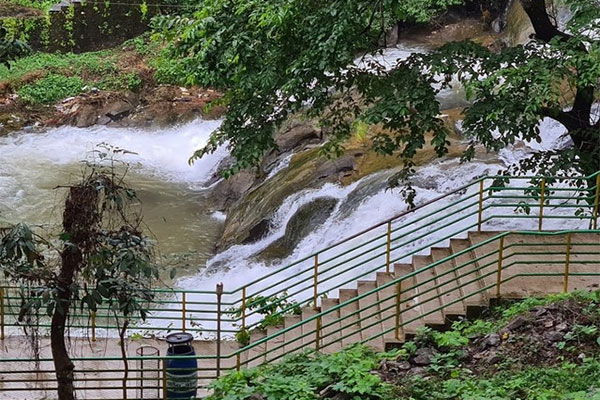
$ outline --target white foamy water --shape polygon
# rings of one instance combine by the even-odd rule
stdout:
[[[119,128],[111,128],[99,126],[88,128],[60,127],[44,133],[18,133],[8,137],[0,137],[0,159],[10,161],[2,163],[0,172],[6,180],[14,170],[20,169],[27,170],[39,165],[52,165],[59,166],[75,164],[87,158],[89,154],[99,143],[106,143],[136,153],[123,155],[121,159],[132,164],[134,169],[170,181],[187,183],[194,187],[201,186],[214,172],[216,165],[228,152],[223,148],[195,162],[191,167],[187,161],[194,151],[207,143],[210,133],[220,126],[221,120],[214,121],[196,121],[180,126],[158,131],[148,131],[139,129]]]
[[[92,151],[102,142],[137,154],[124,154],[118,158],[131,164],[128,180],[129,185],[136,190],[143,203],[144,220],[158,241],[161,253],[167,257],[165,262],[180,266],[183,274],[186,269],[195,271],[214,254],[214,244],[218,238],[223,219],[215,219],[206,213],[201,193],[207,182],[213,175],[220,161],[228,154],[226,149],[222,148],[189,166],[187,161],[194,151],[207,143],[210,133],[219,127],[221,121],[197,121],[163,130],[152,130],[99,127],[81,129],[72,127],[61,127],[41,133],[28,133],[20,132],[0,139],[0,222],[10,223],[23,222],[51,227],[60,221],[64,191],[54,189],[58,186],[69,184],[80,180],[83,165],[82,160],[90,159]]]

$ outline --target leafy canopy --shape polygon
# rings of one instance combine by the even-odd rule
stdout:
[[[575,144],[574,148],[560,153],[544,152],[534,155],[522,169],[533,169],[542,166],[558,171],[575,167],[590,173],[598,167],[598,139],[600,123],[594,121],[591,105],[598,99],[597,83],[600,78],[600,38],[598,34],[600,11],[597,0],[564,0],[565,6],[570,8],[572,16],[564,32],[558,30],[547,13],[544,0],[521,0],[534,25],[536,37],[530,44],[494,51],[472,42],[451,43],[425,55],[416,54],[388,69],[371,57],[355,63],[357,57],[377,53],[388,29],[397,22],[422,23],[430,21],[461,0],[400,1],[396,0],[341,0],[335,1],[301,0],[208,0],[192,17],[166,17],[155,21],[155,28],[171,41],[171,57],[180,59],[185,83],[213,86],[226,92],[227,116],[221,128],[213,134],[208,145],[194,154],[192,160],[214,151],[218,146],[227,143],[236,161],[226,176],[256,164],[264,153],[275,146],[273,137],[277,127],[293,113],[301,111],[318,119],[329,140],[323,150],[329,154],[340,154],[356,123],[381,124],[385,129],[373,139],[373,150],[383,154],[396,154],[405,161],[405,175],[411,172],[412,158],[426,143],[425,132],[433,134],[431,141],[440,157],[447,152],[448,133],[440,118],[440,106],[436,96],[458,81],[465,86],[472,105],[465,110],[464,131],[473,140],[463,159],[472,159],[475,144],[483,144],[488,150],[497,150],[521,139],[540,141],[539,122],[545,117],[554,118],[566,126]]]

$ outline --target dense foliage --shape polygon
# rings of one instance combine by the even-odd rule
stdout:
[[[405,161],[405,175],[411,172],[412,158],[426,143],[425,133],[432,133],[431,141],[440,157],[447,152],[448,132],[440,118],[440,106],[435,96],[458,81],[466,87],[472,105],[465,110],[464,132],[474,140],[463,158],[472,159],[476,143],[494,151],[522,139],[540,140],[539,123],[545,117],[555,118],[568,129],[575,146],[566,152],[540,152],[520,167],[526,169],[540,168],[554,172],[575,168],[590,173],[598,168],[600,123],[592,111],[592,105],[598,98],[597,83],[600,78],[600,39],[597,34],[600,11],[597,0],[565,0],[573,15],[563,32],[554,27],[543,0],[521,0],[535,28],[536,36],[531,43],[494,52],[473,42],[453,43],[425,55],[414,55],[388,70],[373,57],[363,57],[361,62],[354,62],[357,57],[376,53],[384,40],[386,30],[398,21],[422,23],[430,21],[459,0],[400,1],[393,0],[311,1],[301,0],[241,1],[210,0],[203,3],[203,8],[191,17],[170,17],[157,20],[154,27],[172,41],[172,57],[179,60],[184,82],[213,86],[227,92],[228,113],[225,121],[206,147],[196,152],[193,158],[201,157],[227,142],[236,160],[229,174],[256,164],[264,153],[275,146],[273,136],[278,126],[293,113],[300,111],[317,118],[330,138],[324,149],[328,154],[340,154],[356,123],[379,124],[385,128],[373,138],[373,150],[383,154],[395,154]]]
[[[216,381],[211,385],[215,393],[208,399],[215,400],[223,399],[234,400],[250,399],[254,395],[267,400],[306,400],[319,398],[318,393],[327,391],[327,397],[331,397],[336,394],[341,394],[339,398],[360,400],[391,399],[391,386],[383,384],[379,378],[371,374],[371,370],[377,368],[379,360],[387,356],[376,354],[364,346],[353,346],[333,355],[328,356],[320,355],[300,354],[288,357],[282,362],[278,364],[270,364],[257,368],[241,370],[230,374]]]

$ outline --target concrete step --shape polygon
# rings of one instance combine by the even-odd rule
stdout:
[[[300,326],[289,331],[284,334],[285,346],[285,352],[289,354],[299,352],[303,349],[302,337],[302,329]],[[302,315],[290,315],[284,317],[284,326],[287,328],[296,324],[302,321]]]
[[[358,301],[353,301],[345,306],[341,307],[340,312],[341,319],[340,323],[342,327],[342,345],[345,346],[359,342],[361,340],[359,318],[358,308],[359,306]],[[355,289],[339,289],[339,299],[340,303],[343,303],[357,297],[359,292]]]
[[[423,318],[426,325],[444,325],[445,321],[444,314],[440,309],[442,305],[441,300],[439,299],[436,287],[436,277],[434,268],[424,269],[433,263],[432,256],[425,256],[417,255],[413,257],[413,267],[415,271],[423,270],[416,275],[416,279],[419,285],[417,291],[422,308]]]
[[[589,253],[597,252],[600,247],[600,234],[584,233],[571,234],[571,243],[569,259],[569,273],[597,273],[599,268],[600,258],[599,254],[584,254]],[[570,276],[567,283],[569,291],[577,290],[596,289],[600,286],[600,276]],[[565,254],[566,252],[566,236],[565,238]]]
[[[392,285],[383,289],[378,292],[378,299],[381,303],[380,305],[382,326],[384,330],[391,330],[383,336],[386,343],[399,342],[404,342],[403,331],[400,325],[398,332],[398,336],[396,339],[396,309],[397,289],[397,285],[393,284]],[[381,287],[386,284],[393,281],[395,277],[393,273],[377,272],[376,279],[377,287]]]
[[[403,334],[405,340],[410,340],[410,337],[415,335],[418,328],[424,325],[421,319],[422,312],[422,308],[419,302],[419,297],[416,289],[411,289],[416,283],[414,276],[413,277],[405,279],[401,281],[401,321]],[[413,272],[413,268],[412,264],[395,264],[394,269],[394,273],[397,278],[405,276]]]
[[[246,358],[248,367],[252,367],[262,365],[266,360],[265,353],[267,344],[263,343],[250,349]],[[257,342],[257,341],[266,337],[266,331],[259,329],[253,329],[250,334],[250,344]]]
[[[477,309],[489,305],[489,301],[487,291],[481,291],[485,286],[480,274],[476,269],[479,265],[473,261],[474,257],[471,251],[458,255],[457,254],[469,248],[471,242],[467,239],[450,239],[450,247],[454,255],[453,262],[455,267],[457,267],[456,273],[459,284],[466,297],[464,303],[467,309],[467,314],[470,314],[470,309]]]
[[[305,347],[309,347],[314,349],[316,346],[316,337],[317,321],[313,319],[313,321],[302,324],[302,336],[303,334],[302,342]],[[313,307],[309,306],[310,307],[302,307],[302,320],[305,321],[311,317],[319,313],[319,309],[315,310]]]
[[[359,312],[361,331],[361,338],[363,341],[381,333],[383,329],[381,322],[380,309],[378,303],[378,297],[376,293],[375,294],[369,295],[359,300],[359,304],[360,312]],[[375,281],[357,281],[357,288],[359,296],[372,290],[376,289],[377,286]],[[384,350],[384,345],[383,338],[380,336],[365,343],[377,350]]]
[[[281,359],[285,353],[284,349],[285,345],[284,335],[277,335],[272,340],[267,341],[266,348],[267,352],[266,357],[267,362],[275,361]],[[282,330],[284,326],[282,325],[280,326],[273,326],[267,327],[267,336],[275,335]]]
[[[437,288],[440,295],[441,301],[444,306],[443,313],[446,319],[455,320],[458,316],[462,316],[466,315],[466,309],[463,299],[464,293],[460,287],[454,270],[455,266],[453,260],[449,260],[435,266],[436,282]],[[450,248],[434,248],[431,249],[431,255],[434,262],[438,262],[452,256],[452,252]]]
[[[340,320],[340,312],[339,309],[324,315],[322,318],[321,342],[320,347],[324,353],[330,354],[335,352],[341,350],[342,346],[341,342],[339,341],[342,336]],[[339,299],[335,298],[323,298],[321,301],[321,308],[323,312],[339,305]]]

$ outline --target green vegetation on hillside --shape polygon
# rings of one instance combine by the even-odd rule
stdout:
[[[416,337],[397,350],[379,354],[361,345],[352,346],[332,355],[306,353],[289,356],[280,362],[231,373],[214,382],[212,400],[247,400],[251,399],[272,400],[288,399],[301,400],[326,399],[346,400],[393,399],[423,400],[600,400],[600,291],[549,296],[541,299],[531,298],[521,302],[502,304],[490,310],[485,317],[471,321],[458,321],[447,332],[437,332],[427,328],[421,330]],[[415,357],[420,354],[431,354],[427,362],[417,361]],[[548,336],[554,336],[552,344],[548,344]]]
[[[140,89],[143,79],[154,79],[151,72],[146,76],[140,76],[140,71],[151,71],[159,66],[160,58],[155,54],[160,54],[161,43],[155,42],[149,42],[144,36],[127,42],[121,48],[78,54],[68,53],[64,54],[39,52],[12,62],[8,65],[0,65],[0,86],[6,88],[17,93],[23,102],[34,104],[52,103],[70,96],[74,96],[86,90],[97,88],[103,90],[120,90],[127,89],[135,92]],[[160,83],[170,83],[163,74],[158,76]]]

